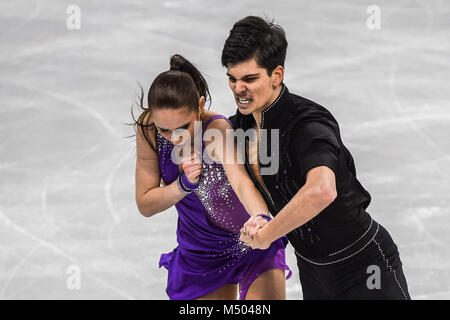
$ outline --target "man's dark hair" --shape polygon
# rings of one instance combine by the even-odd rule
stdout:
[[[248,16],[235,23],[230,31],[229,37],[226,39],[222,53],[221,61],[223,66],[228,67],[229,65],[246,61],[254,57],[259,66],[265,68],[269,76],[271,75],[273,70],[279,65],[284,66],[287,48],[288,44],[286,38],[285,33],[281,26],[273,23],[273,21],[267,21],[260,17],[252,16]]]

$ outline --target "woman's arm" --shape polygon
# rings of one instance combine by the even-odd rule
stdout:
[[[226,141],[234,141],[232,128],[228,122],[224,119],[218,119],[211,122],[207,129],[216,129],[217,134],[221,133],[222,141],[205,141],[206,146],[205,150],[212,149],[210,156],[216,161],[222,164],[231,186],[248,213],[253,217],[259,214],[264,214],[269,215],[269,210],[262,196],[247,173],[247,172],[243,164],[238,163],[239,156],[236,144],[233,143],[234,152],[233,156],[227,154]],[[266,220],[261,217],[262,221],[266,221]]]
[[[148,217],[165,210],[169,208],[181,200],[185,195],[179,188],[176,180],[172,183],[166,186],[160,187],[161,180],[157,153],[148,144],[143,135],[141,127],[138,126],[136,136],[136,147],[137,151],[136,168],[135,180],[136,186],[136,201],[138,209],[143,216]],[[149,130],[149,134],[150,138],[155,136],[155,128]]]

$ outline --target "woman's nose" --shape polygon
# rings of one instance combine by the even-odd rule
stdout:
[[[182,138],[181,136],[180,138],[176,140],[172,139],[171,141],[173,145],[177,145],[181,143],[183,139]]]

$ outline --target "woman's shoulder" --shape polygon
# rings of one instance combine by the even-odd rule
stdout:
[[[231,123],[227,117],[221,114],[214,112],[209,111],[205,112],[202,119],[202,123],[204,127],[205,131],[207,128],[226,129],[227,129],[231,127]]]
[[[151,118],[148,114],[142,114],[138,120],[136,131],[136,137],[137,141],[139,140],[149,147],[151,153],[155,152],[157,148],[157,143],[156,138],[157,130]],[[144,150],[146,149],[148,148],[144,148]]]

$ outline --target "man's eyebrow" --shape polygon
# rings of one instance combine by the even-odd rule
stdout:
[[[185,124],[175,129],[175,130],[184,128],[190,125],[191,122],[189,122]],[[157,126],[160,130],[165,131],[171,131],[168,129],[162,128]]]
[[[260,73],[256,73],[258,74],[248,74],[241,78],[243,79],[251,77],[255,77],[260,75]],[[228,77],[230,77],[234,79],[235,77],[230,74],[228,72],[226,73]]]

